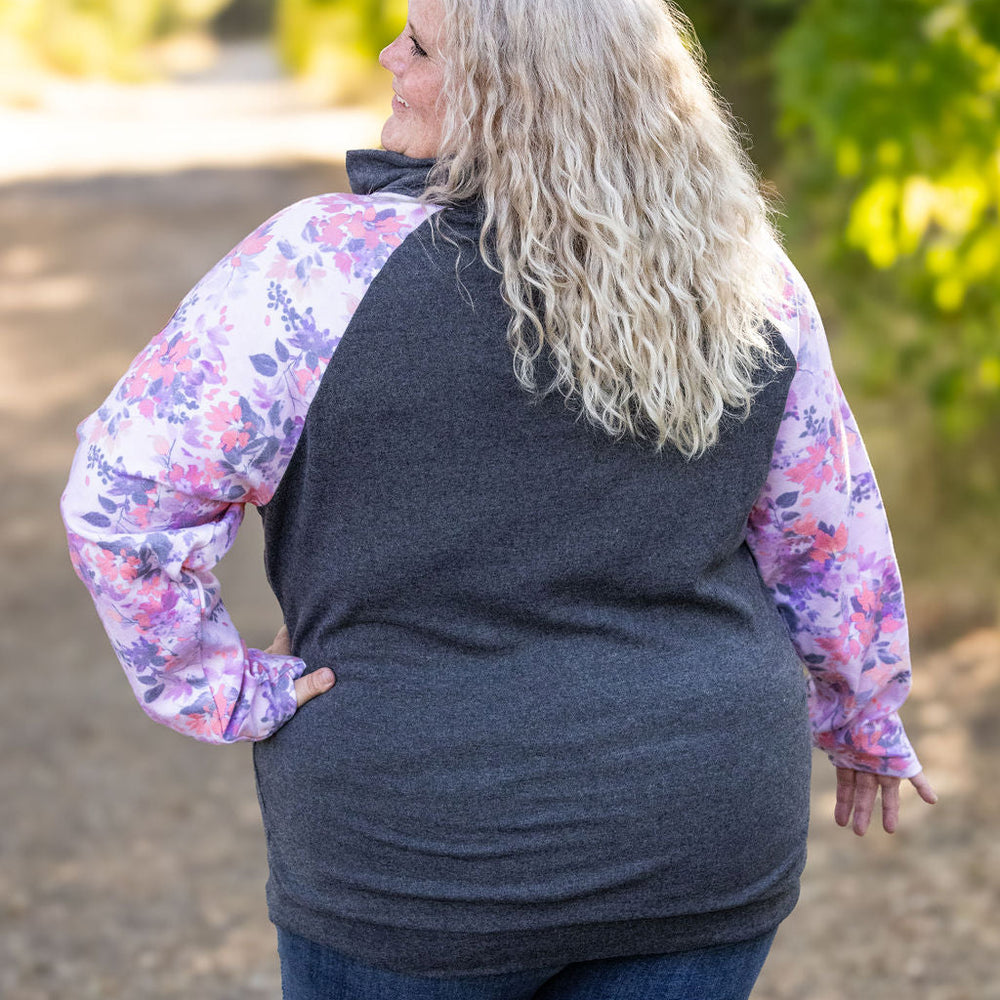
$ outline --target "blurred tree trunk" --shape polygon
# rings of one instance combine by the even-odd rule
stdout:
[[[802,4],[801,0],[681,0],[680,5],[690,21],[706,57],[706,68],[720,95],[744,130],[744,138],[754,161],[764,175],[769,177],[781,166],[782,148],[775,128],[778,112],[776,105],[772,56],[780,38],[791,25]]]
[[[213,30],[220,39],[261,38],[270,34],[274,25],[276,4],[275,0],[233,0],[213,21]]]

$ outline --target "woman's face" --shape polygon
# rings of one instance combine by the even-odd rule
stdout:
[[[396,95],[392,103],[392,113],[382,130],[382,144],[385,149],[415,158],[434,158],[439,155],[444,116],[438,102],[443,86],[443,55],[439,42],[443,44],[443,12],[441,0],[409,0],[409,20],[402,34],[380,53],[380,65],[393,74],[393,88]]]

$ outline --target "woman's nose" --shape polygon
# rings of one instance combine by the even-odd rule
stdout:
[[[395,72],[395,66],[399,60],[395,58],[396,54],[396,48],[401,38],[398,38],[381,50],[378,59],[379,64],[385,69],[391,72]]]

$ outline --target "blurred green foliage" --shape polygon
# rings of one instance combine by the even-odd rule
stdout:
[[[830,332],[839,371],[876,461],[908,579],[924,581],[922,617],[940,631],[997,619],[999,599],[1000,532],[996,531],[1000,502],[1000,0],[680,0],[707,53],[708,69],[753,139],[752,154],[768,179],[776,183],[789,253],[809,277]]]
[[[332,100],[343,100],[362,97],[377,65],[377,53],[401,31],[406,19],[406,0],[276,0],[275,28],[280,55],[284,64],[293,71],[323,85]]]
[[[786,140],[790,166],[804,193],[826,197],[842,223],[837,229],[841,269],[856,277],[858,269],[848,252],[864,254],[872,268],[892,274],[892,282],[878,285],[890,293],[895,307],[912,313],[919,322],[904,333],[887,326],[872,351],[870,381],[884,390],[902,378],[918,381],[933,405],[940,433],[956,444],[973,438],[1000,420],[1000,2],[983,0],[811,0],[778,43],[775,65],[781,131]]]
[[[891,470],[889,503],[905,563],[940,591],[964,594],[950,618],[967,614],[969,622],[995,620],[1000,606],[1000,534],[996,531],[1000,500],[1000,3],[995,0],[809,0],[777,43],[773,67],[791,247],[806,246],[824,277],[817,293],[834,306],[826,312],[836,325],[838,365],[853,399],[895,432],[886,436],[888,456],[879,467]]]
[[[21,42],[39,61],[59,71],[74,75],[115,77],[121,79],[138,79],[148,75],[149,67],[146,59],[150,43],[178,32],[206,24],[232,0],[0,0],[0,33]]]

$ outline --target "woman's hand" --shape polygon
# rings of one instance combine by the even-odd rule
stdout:
[[[887,833],[892,833],[896,830],[899,814],[899,778],[844,768],[837,768],[837,792],[835,812],[835,820],[842,828],[849,825],[853,810],[853,831],[859,836],[863,836],[868,828],[874,808],[876,796],[881,788],[882,806],[882,826]],[[937,803],[937,795],[921,771],[909,779],[922,799],[929,804]]]
[[[301,708],[304,704],[313,698],[331,689],[335,683],[335,675],[331,669],[324,667],[298,678],[294,683],[297,702],[297,707]],[[282,625],[273,642],[265,651],[270,654],[283,655],[291,655],[290,637],[286,626]]]

